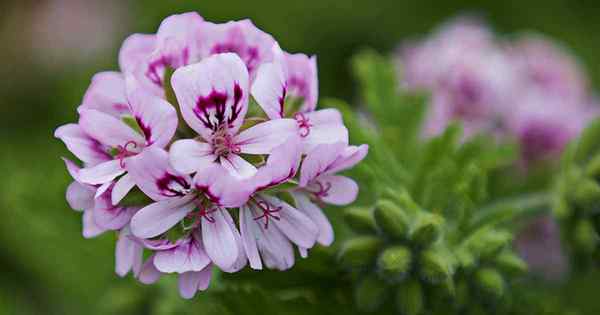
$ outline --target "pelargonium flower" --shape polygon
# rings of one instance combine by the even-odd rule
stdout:
[[[119,54],[120,72],[103,72],[95,75],[79,109],[79,123],[60,126],[54,133],[82,163],[82,167],[69,160],[64,160],[74,181],[67,190],[67,201],[72,208],[83,211],[84,237],[93,237],[112,230],[119,234],[115,251],[115,271],[120,277],[130,273],[142,283],[152,284],[165,274],[178,274],[180,296],[190,298],[209,287],[213,268],[232,273],[241,270],[248,264],[255,269],[270,268],[282,270],[291,268],[295,260],[293,247],[297,246],[303,258],[317,242],[329,246],[333,240],[333,231],[326,217],[316,204],[323,202],[339,205],[348,204],[356,198],[358,187],[351,179],[333,174],[351,167],[364,158],[367,146],[349,146],[347,130],[338,111],[334,109],[316,110],[318,93],[316,59],[302,54],[290,54],[282,51],[271,36],[259,30],[248,20],[217,24],[204,21],[196,12],[166,17],[155,34],[134,34],[126,39]]]

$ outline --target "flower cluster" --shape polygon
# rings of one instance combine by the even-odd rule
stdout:
[[[135,34],[126,39],[120,51],[119,60],[121,72],[103,72],[95,76],[78,109],[79,122],[58,127],[55,134],[82,163],[83,167],[64,159],[74,181],[68,188],[66,196],[71,208],[83,211],[83,235],[90,238],[111,230],[119,232],[116,248],[116,272],[123,277],[130,271],[143,283],[154,283],[162,274],[175,273],[179,275],[179,289],[182,297],[189,298],[209,286],[212,267],[227,272],[237,272],[248,264],[254,269],[269,268],[283,270],[293,267],[296,247],[303,258],[315,244],[330,245],[334,237],[331,225],[320,208],[321,204],[344,205],[354,202],[359,188],[352,179],[336,174],[354,166],[366,156],[369,147],[349,145],[348,134],[339,111],[332,109],[316,110],[318,92],[316,59],[302,54],[289,54],[281,50],[275,40],[247,20],[216,24],[204,21],[196,12],[167,17],[154,35]]]
[[[525,35],[513,41],[498,40],[488,28],[477,21],[463,18],[447,24],[429,38],[421,42],[404,45],[401,49],[399,59],[405,87],[412,90],[426,90],[433,94],[424,132],[427,137],[443,131],[450,121],[459,120],[463,123],[466,137],[482,132],[491,133],[502,138],[516,139],[521,147],[521,157],[525,165],[550,158],[556,158],[569,140],[576,136],[595,113],[591,106],[594,102],[588,90],[586,77],[575,60],[562,48],[538,35]]]

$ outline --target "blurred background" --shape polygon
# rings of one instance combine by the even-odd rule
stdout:
[[[63,196],[70,179],[59,156],[67,154],[63,144],[52,136],[56,126],[75,120],[77,107],[94,73],[105,70],[116,70],[118,50],[124,38],[131,33],[154,33],[163,18],[174,13],[196,10],[207,20],[217,22],[249,18],[260,28],[273,35],[285,50],[318,55],[320,95],[336,97],[352,102],[356,97],[348,63],[351,56],[362,48],[371,47],[383,53],[390,53],[403,41],[422,36],[447,19],[464,13],[482,16],[500,35],[533,30],[563,43],[579,58],[596,90],[600,82],[600,63],[596,61],[600,46],[600,36],[595,36],[600,30],[600,8],[594,0],[472,1],[327,0],[285,1],[264,0],[246,1],[137,1],[47,0],[25,1],[3,0],[0,4],[0,58],[3,62],[0,74],[0,206],[0,314],[112,314],[116,308],[124,314],[140,312],[140,305],[149,295],[158,294],[153,289],[136,283],[131,279],[119,280],[114,271],[114,236],[110,233],[92,240],[84,240],[81,234],[81,217],[70,210]],[[594,277],[562,290],[578,301],[587,300],[580,292],[594,292]],[[590,315],[600,313],[600,304],[587,306]]]

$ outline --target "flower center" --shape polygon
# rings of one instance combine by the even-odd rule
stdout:
[[[239,145],[235,143],[234,137],[230,135],[224,125],[221,125],[214,134],[212,140],[213,153],[218,156],[222,156],[225,157],[231,153],[236,154],[241,154],[241,149]]]
[[[282,208],[281,206],[279,207],[274,207],[265,201],[253,199],[256,205],[263,213],[259,216],[254,218],[255,221],[258,221],[264,219],[264,229],[268,229],[269,222],[271,218],[279,222],[280,218],[280,217],[276,215]]]
[[[117,148],[117,153],[115,157],[115,158],[119,160],[120,167],[123,168],[125,167],[124,160],[125,158],[136,155],[138,153],[134,151],[133,150],[137,148],[137,144],[133,141],[127,141],[124,146],[118,145]],[[131,147],[131,149],[128,148]]]
[[[304,113],[298,112],[294,114],[294,118],[297,122],[301,137],[307,137],[310,133],[310,127],[314,126],[310,123],[309,118],[304,115]]]

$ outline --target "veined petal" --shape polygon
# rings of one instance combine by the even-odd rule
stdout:
[[[285,111],[284,104],[287,93],[287,89],[286,85],[284,72],[279,63],[272,62],[270,63],[266,63],[260,66],[255,79],[252,85],[251,90],[252,95],[259,105],[270,119],[279,119],[284,117]]]
[[[132,218],[130,223],[132,232],[136,237],[143,238],[150,238],[162,234],[178,223],[190,212],[196,207],[192,202],[195,196],[189,195],[184,197],[178,197],[156,202],[139,210]]]
[[[228,171],[230,175],[237,179],[241,179],[240,180],[249,178],[256,174],[257,170],[255,166],[248,162],[238,155],[232,153],[225,157],[220,157],[220,162],[224,169]]]
[[[276,208],[282,207],[277,213],[279,220],[274,220],[273,223],[284,235],[297,245],[306,248],[312,248],[319,234],[319,230],[316,224],[307,216],[280,199],[264,195],[261,195],[262,198]]]
[[[74,210],[82,211],[85,210],[89,210],[94,208],[94,200],[95,188],[91,186],[79,183],[80,182],[74,181],[68,186],[66,193],[66,199],[70,207]]]
[[[321,194],[317,194],[318,198],[327,203],[335,205],[347,205],[353,202],[357,197],[359,188],[355,181],[345,176],[331,175],[320,175],[313,183],[309,185],[309,188],[313,188],[318,185],[316,192],[322,188],[326,189]]]
[[[139,145],[145,143],[143,137],[122,121],[114,117],[97,110],[81,110],[79,124],[85,133],[89,135],[103,144],[112,147],[124,146],[129,142],[133,142]]]
[[[210,259],[205,252],[200,241],[190,237],[190,238],[172,249],[156,252],[154,262],[155,267],[160,271],[166,273],[178,273],[182,274],[188,272],[195,272],[200,271],[206,267],[210,263]]]
[[[234,232],[234,237],[236,241],[238,249],[238,256],[236,260],[233,265],[229,268],[222,270],[225,272],[232,273],[237,272],[244,268],[248,261],[247,257],[244,251],[244,247],[242,239],[233,219],[230,215],[226,215],[225,220],[229,226]]]
[[[169,157],[170,162],[174,169],[184,174],[190,174],[204,169],[212,165],[217,158],[213,153],[213,150],[211,145],[207,143],[198,141],[191,139],[183,139],[175,142],[170,146]]]
[[[139,154],[133,157],[128,158],[126,162],[126,167],[133,180],[140,189],[147,195],[154,200],[162,200],[174,197],[182,197],[189,193],[191,186],[191,180],[189,176],[180,173],[176,171],[170,166],[168,154],[165,150],[155,147],[149,147]]]
[[[105,151],[100,143],[89,136],[83,130],[78,124],[67,124],[56,129],[54,136],[64,142],[67,147],[75,156],[88,165],[95,165],[112,159],[109,154]]]
[[[263,260],[267,268],[281,270],[287,270],[293,266],[295,259],[292,245],[290,241],[274,224],[267,227],[258,219],[264,213],[253,204],[245,209],[247,210],[241,218],[245,220],[246,227],[249,227],[248,232],[253,233],[245,237],[254,237]]]
[[[277,119],[261,123],[243,131],[235,137],[236,144],[239,145],[242,153],[253,154],[269,154],[276,147],[282,144],[288,140],[288,138],[295,135],[297,131],[296,121],[292,119]]]
[[[171,140],[177,128],[177,124],[178,120],[176,111],[174,107],[166,101],[144,90],[136,83],[131,83],[133,91],[128,93],[128,99],[131,106],[132,113],[142,131],[147,146],[154,145],[162,148],[166,146]],[[132,75],[128,77],[129,81],[135,80]]]
[[[122,72],[127,73],[131,73],[142,62],[146,62],[151,54],[155,49],[156,43],[156,36],[149,34],[132,34],[124,41],[119,53],[119,65]]]
[[[154,265],[154,259],[155,255],[150,256],[143,264],[139,273],[135,276],[141,283],[146,284],[152,284],[159,280],[159,279],[162,274]]]
[[[254,222],[254,218],[250,209],[247,205],[245,205],[239,208],[239,218],[240,232],[245,253],[249,261],[251,269],[260,270],[262,269],[262,264],[259,253],[257,244],[257,240],[259,236],[260,231],[255,230],[257,229],[256,222]]]
[[[225,53],[212,56],[204,59],[198,63],[180,68],[173,74],[171,82],[179,103],[183,117],[187,124],[206,140],[210,140],[214,132],[221,128],[226,128],[231,135],[235,134],[240,127],[247,112],[249,87],[248,71],[238,56],[230,53]]]
[[[115,256],[115,271],[119,276],[123,277],[131,270],[133,270],[135,275],[141,270],[142,262],[143,247],[133,239],[129,227],[125,227],[120,231],[118,240],[116,245]]]
[[[139,208],[114,206],[111,201],[112,189],[109,189],[96,200],[93,213],[94,215],[94,220],[97,225],[103,228],[113,230],[118,230],[127,225],[134,214]]]
[[[368,152],[368,145],[364,144],[359,146],[349,146],[345,148],[337,159],[330,166],[327,171],[327,174],[332,174],[351,168],[357,164],[365,158]]]
[[[283,53],[283,61],[285,64],[286,73],[287,91],[289,96],[302,98],[303,102],[300,108],[300,112],[309,112],[314,111],[317,105],[318,93],[317,61],[315,56],[309,57],[303,54],[293,54]]]
[[[225,210],[220,209],[210,214],[213,223],[206,219],[202,219],[201,227],[202,233],[202,238],[206,252],[214,264],[225,270],[231,268],[236,262],[240,253],[243,249],[238,242],[235,234],[239,234],[236,228],[229,225],[226,218],[230,214]]]
[[[209,285],[212,273],[212,266],[209,265],[201,271],[197,272],[188,272],[184,273],[179,276],[179,291],[181,296],[185,299],[192,299],[197,291],[203,291],[207,289]]]
[[[92,185],[100,185],[111,182],[114,179],[125,172],[125,169],[122,168],[119,160],[109,160],[111,161],[104,162],[92,167],[86,168],[81,169],[79,173],[79,178],[81,182]]]
[[[135,183],[132,178],[129,174],[125,174],[120,178],[116,182],[112,190],[111,197],[111,201],[113,205],[117,205],[127,194],[129,191],[135,187]]]
[[[333,144],[322,144],[317,146],[310,152],[304,160],[301,167],[300,182],[300,186],[305,186],[315,178],[327,171],[331,164],[336,160],[346,147],[346,143],[335,143]]]
[[[293,136],[285,143],[275,148],[269,156],[266,165],[260,168],[254,179],[255,191],[259,191],[282,183],[294,177],[296,174],[300,165],[302,148],[298,137]]]
[[[200,33],[203,25],[203,18],[195,12],[189,12],[187,13],[171,15],[163,20],[160,25],[156,35],[156,48],[151,57],[154,62],[161,62],[163,66],[169,66],[173,68],[177,68],[192,63],[198,57],[198,39],[202,37]]]
[[[318,206],[311,202],[309,198],[305,194],[298,192],[293,192],[292,196],[294,199],[297,209],[301,212],[307,215],[317,226],[319,230],[317,242],[325,246],[331,245],[334,239],[334,233],[331,224],[323,212]]]
[[[207,168],[202,171],[197,173],[194,178],[194,184],[197,190],[203,192],[206,197],[210,199],[210,201],[218,205],[229,208],[238,207],[244,204],[248,199],[253,191],[253,188],[250,181],[241,181],[231,176],[228,171],[219,164],[213,164],[211,167]]]
[[[326,109],[317,111],[304,113],[300,116],[307,120],[309,125],[308,130],[299,129],[299,131],[303,137],[305,148],[303,153],[307,153],[313,150],[318,144],[332,144],[338,142],[348,144],[348,130],[343,124],[341,113],[335,109]]]
[[[95,75],[94,76],[90,85],[84,96],[82,104],[78,107],[78,112],[85,110],[97,110],[117,118],[124,114],[129,113],[129,105],[126,96],[125,81],[123,75],[118,72],[102,72]]]
[[[107,230],[97,225],[94,220],[93,215],[93,210],[91,209],[86,209],[84,212],[82,217],[83,235],[84,238],[92,238],[97,236],[103,233]]]

